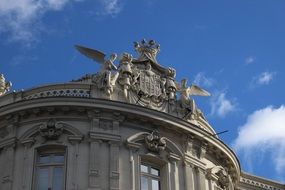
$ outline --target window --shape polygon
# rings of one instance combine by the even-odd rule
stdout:
[[[153,166],[146,164],[145,165],[144,163],[140,165],[141,179],[141,190],[160,190],[160,170],[157,168]]]
[[[35,174],[35,186],[34,190],[61,190],[65,189],[65,182],[64,184],[65,178],[65,149],[60,149],[49,148],[42,150],[38,150],[36,161]]]

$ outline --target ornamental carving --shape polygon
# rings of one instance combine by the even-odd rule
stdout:
[[[197,108],[194,100],[191,96],[193,95],[204,96],[210,96],[210,93],[205,90],[201,88],[196,85],[192,84],[191,86],[187,86],[187,79],[182,79],[180,84],[179,87],[180,97],[180,101],[181,107],[185,109],[186,111],[184,117],[188,117],[191,119],[195,119],[195,117],[199,116],[201,111]]]
[[[220,166],[215,166],[215,167],[208,169],[207,170],[207,176],[209,179],[213,179],[215,180],[217,185],[220,189],[227,190],[234,190],[234,188],[233,183],[231,177],[227,171],[226,171],[224,167]]]
[[[166,147],[166,142],[164,138],[159,136],[161,135],[156,130],[154,131],[150,134],[145,137],[145,142],[146,146],[150,151],[158,153],[160,151],[165,149]]]
[[[9,91],[12,85],[12,83],[10,82],[6,82],[5,78],[3,74],[0,74],[0,96],[4,95],[5,93]]]
[[[82,46],[76,45],[76,49],[81,53],[87,57],[90,58],[101,65],[101,68],[99,72],[95,75],[94,76],[93,81],[98,87],[100,89],[109,97],[112,93],[119,74],[117,71],[117,67],[114,65],[114,61],[115,61],[117,57],[117,53],[112,53],[106,60],[106,55],[100,51],[88,48]]]
[[[63,131],[63,127],[62,123],[57,122],[55,119],[51,119],[46,123],[41,125],[39,129],[40,133],[40,135],[46,139],[47,140],[56,140],[62,135]]]
[[[140,42],[134,42],[134,46],[136,51],[139,55],[138,60],[142,61],[146,61],[149,60],[154,63],[157,63],[156,56],[160,50],[160,45],[155,42],[154,40],[149,40],[147,43],[145,39],[144,39]]]
[[[218,177],[218,184],[221,188],[225,189],[229,186],[230,182],[229,177],[226,171],[225,170],[221,170],[216,173],[216,174]]]
[[[92,85],[90,96],[93,98],[98,98],[109,99],[117,101],[121,101],[146,107],[171,114],[182,118],[186,120],[196,120],[200,118],[205,119],[201,111],[197,108],[195,103],[191,96],[195,95],[204,96],[209,96],[209,93],[196,85],[187,86],[187,80],[183,79],[180,84],[175,80],[176,70],[170,67],[166,68],[159,64],[156,58],[160,50],[160,45],[153,40],[143,40],[140,42],[134,42],[134,48],[137,54],[137,58],[128,53],[122,53],[119,57],[117,69],[116,62],[117,54],[112,53],[108,59],[105,54],[98,50],[76,45],[76,49],[85,56],[102,65],[101,68],[97,73],[85,76],[78,80],[74,80],[74,82],[87,83],[91,83]]]
[[[90,90],[82,89],[53,89],[55,90],[43,91],[24,97],[23,99],[27,100],[32,99],[42,98],[51,97],[72,97],[89,98],[90,96]]]
[[[121,86],[122,84],[124,94],[124,98],[125,97],[127,101],[129,96],[128,94],[128,91],[133,83],[134,80],[133,79],[132,74],[133,76],[133,71],[132,66],[133,68],[132,59],[133,59],[132,55],[127,53],[123,53],[120,58],[120,63],[118,69],[119,74],[119,78],[118,81]]]

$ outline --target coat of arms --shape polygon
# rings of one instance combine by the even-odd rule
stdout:
[[[139,90],[143,92],[144,95],[150,97],[155,96],[153,97],[158,97],[162,94],[161,77],[153,72],[151,68],[151,66],[149,63],[146,65],[146,69],[141,71],[139,75],[139,80],[138,82]]]

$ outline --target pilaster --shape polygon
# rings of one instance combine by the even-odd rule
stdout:
[[[185,186],[185,190],[193,190],[194,188],[194,183],[193,168],[194,166],[186,161],[184,163],[184,173],[185,179],[184,177]]]
[[[172,153],[170,153],[169,158],[170,164],[169,171],[170,177],[169,175],[170,179],[170,184],[171,190],[179,190],[179,176],[177,164],[179,163],[177,163],[180,159],[180,157]]]
[[[5,163],[3,172],[1,182],[2,180],[2,185],[3,189],[8,190],[12,190],[13,185],[14,169],[15,152],[16,142],[16,138],[11,138],[4,147],[2,153],[4,156],[4,163]]]
[[[21,142],[21,143],[24,147],[23,157],[23,161],[22,168],[23,166],[22,181],[22,189],[25,190],[31,189],[31,185],[32,177],[31,177],[33,165],[32,166],[32,161],[33,159],[31,153],[30,155],[31,150],[30,152],[32,146],[35,142],[35,140],[33,139],[26,139]]]
[[[100,183],[105,180],[109,181],[109,186],[108,186],[110,190],[119,190],[120,185],[119,184],[120,171],[119,170],[119,152],[121,140],[121,137],[119,133],[120,122],[124,119],[119,113],[114,113],[111,115],[108,113],[102,113],[98,111],[94,112],[89,112],[89,116],[91,121],[90,126],[89,136],[90,144],[90,160],[89,169],[90,167],[89,174],[89,189],[99,190],[103,188],[103,184]],[[100,169],[102,169],[101,163],[100,161],[99,154],[101,154],[101,143],[105,143],[109,144],[109,175],[108,179],[101,175]]]
[[[110,169],[109,173],[110,181],[110,190],[119,190],[119,179],[120,175],[119,170],[119,143],[121,142],[111,141],[109,142],[110,146]]]
[[[83,137],[81,136],[69,136],[68,139],[72,146],[72,156],[71,179],[71,189],[74,190],[78,190],[78,166],[79,148],[79,143],[82,141]]]
[[[95,190],[101,190],[101,186],[100,181],[101,183],[100,177],[101,179],[100,172],[100,160],[97,154],[101,153],[100,152],[100,144],[103,142],[99,140],[95,140],[91,142],[90,143],[90,148],[89,155],[90,153],[89,160],[89,185],[90,189]]]
[[[198,189],[201,190],[206,190],[206,176],[205,178],[206,174],[206,171],[204,169],[197,167],[196,168],[198,180],[198,187],[199,185]]]

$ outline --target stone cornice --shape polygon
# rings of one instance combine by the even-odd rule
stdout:
[[[258,188],[266,190],[285,190],[285,184],[283,184],[283,185],[277,182],[260,177],[249,174],[242,172],[241,174],[239,186],[240,187],[246,186],[247,187]]]
[[[121,136],[119,135],[105,133],[97,132],[89,132],[90,140],[90,141],[95,140],[95,141],[102,140],[106,141],[117,142],[119,143],[121,140]]]
[[[46,85],[39,87],[29,89],[24,91],[14,92],[5,95],[0,98],[0,107],[1,107],[18,102],[36,99],[50,98],[55,97],[61,97],[84,98],[88,99],[99,98],[103,98],[101,97],[94,96],[94,92],[99,93],[98,90],[94,89],[94,83],[83,83],[69,82],[71,83],[56,84]],[[208,131],[214,134],[215,132],[213,129],[203,117],[197,117],[197,120],[190,120],[181,116],[185,112],[180,113],[181,109],[182,108],[178,108],[180,104],[178,100],[174,103],[177,111],[172,111],[165,109],[159,110],[162,112],[167,113],[171,115],[175,115],[188,122],[191,122]],[[123,98],[117,97],[115,101],[130,103]],[[147,107],[147,105],[139,105],[143,107]],[[132,104],[137,104],[133,102]],[[167,107],[164,101],[165,106]],[[156,108],[151,108],[154,109]]]

